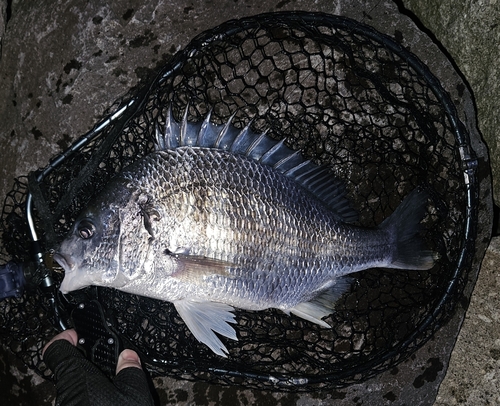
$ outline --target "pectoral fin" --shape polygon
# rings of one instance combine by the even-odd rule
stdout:
[[[236,267],[234,263],[222,260],[210,258],[203,256],[192,255],[185,253],[173,253],[169,252],[168,255],[171,255],[177,259],[178,263],[177,269],[175,273],[171,275],[171,276],[183,281],[193,283],[202,283],[205,277],[216,275],[227,277],[231,277],[229,270]]]
[[[215,353],[223,357],[227,357],[228,350],[214,332],[237,341],[235,330],[227,323],[235,323],[234,314],[232,313],[233,307],[225,304],[207,301],[199,301],[187,299],[177,301],[173,303],[177,311],[197,340],[205,344]]]

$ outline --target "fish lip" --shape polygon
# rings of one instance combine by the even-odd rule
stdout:
[[[60,253],[56,252],[55,254],[54,252],[53,258],[65,271],[66,272],[71,272],[75,269],[75,264],[66,256]]]

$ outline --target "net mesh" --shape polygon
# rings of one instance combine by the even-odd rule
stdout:
[[[418,349],[450,317],[463,289],[471,256],[467,225],[472,211],[466,204],[471,188],[465,178],[460,150],[468,143],[449,100],[433,76],[415,57],[375,30],[348,19],[311,13],[284,13],[264,15],[226,23],[197,37],[167,65],[151,83],[116,104],[110,113],[127,104],[126,113],[95,130],[91,139],[39,181],[34,174],[16,181],[3,206],[1,229],[2,243],[1,260],[29,261],[25,207],[28,184],[34,200],[34,218],[44,252],[58,245],[78,213],[117,171],[153,150],[155,129],[163,126],[169,104],[178,121],[188,105],[188,120],[199,121],[211,110],[213,123],[221,124],[234,114],[233,124],[239,128],[250,122],[254,130],[282,140],[318,164],[330,166],[338,178],[344,179],[349,199],[360,214],[359,224],[372,228],[390,215],[409,192],[423,184],[433,198],[423,222],[425,240],[441,257],[436,266],[429,271],[401,271],[373,269],[354,274],[355,284],[336,304],[336,311],[325,320],[334,327],[327,329],[271,309],[263,312],[236,311],[238,341],[224,340],[231,355],[223,360],[195,340],[171,304],[109,289],[92,287],[62,299],[68,310],[83,296],[97,298],[114,318],[119,332],[142,352],[152,374],[261,388],[304,390],[321,387],[338,387],[360,382],[397,364]],[[50,301],[41,290],[29,290],[20,298],[0,301],[0,334],[2,341],[29,366],[47,378],[51,377],[41,358],[41,347],[55,333]]]

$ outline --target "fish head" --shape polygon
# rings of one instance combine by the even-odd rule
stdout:
[[[67,236],[55,251],[54,258],[64,269],[65,275],[60,287],[63,294],[92,285],[118,288],[122,287],[133,277],[136,270],[140,269],[148,250],[150,236],[144,228],[141,212],[138,206],[142,198],[128,185],[123,182],[113,181],[85,208],[76,220]]]

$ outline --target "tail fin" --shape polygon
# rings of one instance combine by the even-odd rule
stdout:
[[[429,196],[427,192],[415,188],[404,200],[398,207],[393,214],[382,222],[379,227],[388,231],[394,238],[394,250],[390,267],[401,269],[426,270],[431,268],[438,257],[436,253],[425,248],[425,244],[419,234],[420,228],[420,223],[424,216]]]

